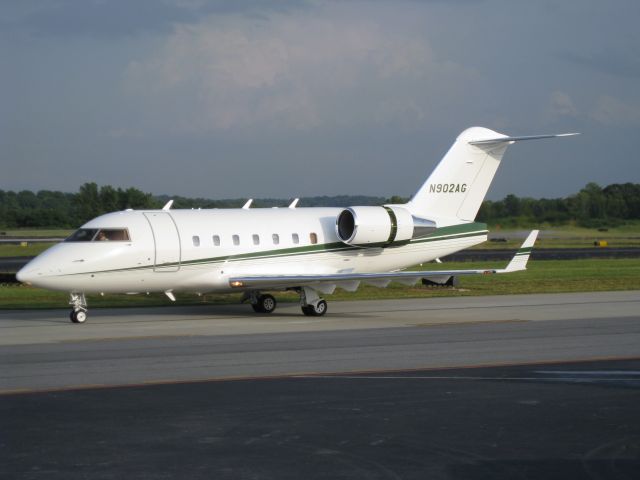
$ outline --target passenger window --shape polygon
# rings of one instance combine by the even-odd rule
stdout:
[[[221,244],[219,235],[214,235],[213,238],[213,242],[214,246],[220,246],[220,244]]]
[[[236,246],[240,244],[240,242],[239,235],[234,235],[232,236],[233,244],[236,245]]]
[[[259,235],[255,234],[253,234],[252,237],[253,243],[254,245],[258,245],[260,244],[260,240]]]
[[[299,235],[297,233],[293,233],[292,236],[292,240],[294,244],[299,244]]]
[[[310,232],[310,243],[312,244],[316,244],[318,243],[318,239],[317,234],[312,232],[311,234]]]
[[[279,243],[279,235],[277,234],[272,234],[272,240],[274,245],[278,245]]]
[[[195,247],[199,247],[200,245],[200,240],[199,236],[193,236],[192,238],[193,244]]]

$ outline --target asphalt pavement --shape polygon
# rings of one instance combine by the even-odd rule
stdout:
[[[70,324],[64,310],[0,311],[0,479],[214,478],[219,479],[634,479],[640,466],[640,291],[579,294],[531,295],[331,303],[329,315],[315,319],[301,316],[297,305],[282,305],[274,315],[254,315],[243,305],[94,310],[87,324]]]

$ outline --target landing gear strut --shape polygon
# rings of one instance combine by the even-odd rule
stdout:
[[[70,293],[70,299],[69,304],[72,305],[72,309],[70,313],[70,320],[74,323],[82,323],[86,322],[88,309],[86,299],[84,293]]]

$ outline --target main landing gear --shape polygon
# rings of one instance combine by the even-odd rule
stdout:
[[[305,316],[323,316],[327,311],[327,303],[324,299],[320,298],[316,290],[307,287],[303,287],[298,290],[300,295],[301,310]]]
[[[327,303],[324,299],[320,298],[315,290],[307,287],[303,287],[295,289],[300,295],[300,301],[302,313],[306,316],[323,316],[327,311]],[[276,309],[277,303],[275,298],[269,294],[262,294],[257,291],[251,291],[244,294],[241,302],[249,301],[253,309],[257,313],[265,313],[270,314]]]
[[[272,295],[266,294],[260,294],[257,298],[255,303],[252,303],[253,310],[257,313],[271,313],[276,309],[277,303],[275,299]]]
[[[257,313],[265,313],[269,314],[273,312],[276,308],[277,304],[276,299],[272,295],[266,294],[262,294],[257,291],[252,291],[250,292],[245,292],[241,301],[243,303],[249,301],[253,309]]]
[[[84,293],[70,293],[70,299],[69,304],[72,305],[72,309],[70,313],[70,320],[74,323],[82,323],[86,322],[88,309],[86,299]]]
[[[306,316],[321,316],[325,314],[327,310],[327,302],[324,300],[320,300],[314,305],[306,305],[301,306],[302,313]]]

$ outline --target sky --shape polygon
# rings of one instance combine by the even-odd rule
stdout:
[[[321,195],[355,194],[385,196],[410,195],[420,186],[461,131],[471,126],[484,126],[509,135],[581,132],[579,137],[519,143],[509,148],[488,195],[497,200],[510,193],[538,198],[567,196],[592,181],[602,185],[640,181],[640,2],[633,0],[592,1],[442,0],[234,0],[4,0],[0,10],[0,190],[76,190],[85,182],[136,188],[152,193],[211,198],[266,197],[288,198]]]

